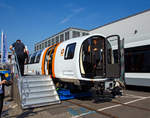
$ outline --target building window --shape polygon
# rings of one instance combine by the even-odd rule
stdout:
[[[48,46],[52,45],[51,44],[51,41],[49,39],[48,41]]]
[[[65,40],[69,40],[69,31],[67,32],[65,32]]]
[[[80,37],[80,32],[78,31],[74,31],[73,30],[72,35],[73,38]]]
[[[44,47],[44,43],[42,43],[42,50]]]
[[[39,46],[37,44],[36,49],[37,51]]]
[[[64,34],[61,34],[60,37],[60,42],[64,41]]]
[[[39,46],[39,49],[41,49],[41,43]]]
[[[36,47],[36,50],[38,50],[38,44]]]
[[[67,45],[65,53],[65,57],[63,58],[68,59],[73,59],[75,50],[76,43],[71,44]]]
[[[56,44],[59,43],[59,36],[57,36],[56,39]]]
[[[52,38],[52,45],[56,44],[54,42],[54,38]]]
[[[89,35],[89,33],[83,32],[82,35],[83,36]]]
[[[47,46],[47,40],[45,43],[45,49]]]

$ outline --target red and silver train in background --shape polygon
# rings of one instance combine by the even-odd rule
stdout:
[[[93,34],[95,35],[90,35],[76,38],[68,40],[58,44],[48,47],[43,50],[41,50],[30,55],[29,58],[28,62],[25,66],[25,73],[29,74],[44,75],[49,75],[53,78],[54,82],[63,84],[64,85],[72,85],[77,86],[81,88],[90,88],[94,87],[101,90],[107,90],[105,89],[113,90],[117,85],[117,80],[118,82],[121,76],[121,62],[120,39],[118,35],[114,35],[106,37],[103,36],[98,34]]]

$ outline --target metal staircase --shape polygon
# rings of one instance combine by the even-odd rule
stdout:
[[[22,107],[22,109],[37,107],[42,106],[54,104],[56,104],[60,103],[60,100],[56,90],[55,85],[53,82],[52,78],[50,76],[40,75],[31,75],[21,76],[19,67],[18,62],[18,61],[15,55],[14,54],[13,61],[13,67],[14,79],[18,80],[17,81],[17,87],[19,92],[20,100],[20,104]]]
[[[43,106],[47,105],[60,103],[59,97],[55,88],[55,86],[51,78],[49,77],[51,76],[39,76],[41,75],[35,76],[37,75],[33,76],[34,75],[30,76],[24,76],[23,78],[22,99],[22,107],[23,109],[28,108],[34,107]]]

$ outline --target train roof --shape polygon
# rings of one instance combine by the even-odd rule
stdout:
[[[69,40],[62,42],[62,44],[68,44],[78,42],[80,44],[86,39],[87,39],[93,36],[99,36],[106,37],[104,35],[100,34],[92,34],[90,35],[83,36],[81,37],[73,38]]]

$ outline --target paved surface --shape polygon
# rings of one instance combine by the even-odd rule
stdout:
[[[150,118],[150,92],[146,92],[140,91],[136,90],[127,90],[125,91],[123,96],[114,98],[112,100],[110,99],[102,99],[95,103],[91,98],[80,99],[76,99],[64,101],[60,104],[49,106],[31,109],[29,109],[22,111],[18,105],[13,101],[10,101],[10,97],[6,96],[3,112],[2,114],[3,116],[2,118],[51,118],[100,118]]]

